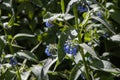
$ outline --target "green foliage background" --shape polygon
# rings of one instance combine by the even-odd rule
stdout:
[[[120,10],[120,0],[0,0],[0,80],[84,80],[84,78],[87,80],[120,80],[120,63],[119,65],[120,57],[120,14],[119,16]],[[78,43],[80,50],[78,50],[77,55],[73,56],[68,55],[63,51],[64,43],[68,40]],[[50,44],[53,45],[57,50],[56,54],[50,57],[45,54],[45,47]],[[77,8],[80,5],[86,5],[89,11],[81,13]],[[9,62],[11,57],[13,57],[17,60],[18,64],[15,66],[11,66]],[[45,26],[46,21],[51,21],[54,26],[49,28]],[[100,18],[95,14],[100,11],[103,18]],[[109,36],[107,37],[102,36],[107,33]],[[78,34],[77,36],[71,32],[74,32]],[[89,3],[89,5],[85,3]]]

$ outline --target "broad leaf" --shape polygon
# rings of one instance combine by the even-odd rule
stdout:
[[[79,63],[75,65],[72,70],[69,77],[69,80],[77,80],[81,73],[81,72],[80,68],[83,67],[79,64],[81,63]]]
[[[49,21],[54,21],[55,20],[62,21],[67,20],[65,21],[72,19],[74,16],[70,14],[65,14],[67,15],[63,14],[52,14],[51,17],[43,19],[44,22]]]
[[[61,33],[60,38],[58,42],[58,61],[61,62],[65,56],[64,47],[63,49],[64,45],[64,44],[68,37],[68,34],[69,30],[65,30],[65,31]]]
[[[100,60],[94,59],[93,62],[92,62],[90,67],[95,70],[98,70],[108,72],[114,74],[118,74],[116,75],[120,74],[120,70],[116,68],[115,67],[113,64],[108,61],[104,60]]]
[[[28,51],[24,51],[26,50],[22,51],[16,52],[15,56],[16,56],[23,59],[27,59],[31,61],[38,62],[38,60],[36,56],[34,55],[35,54]]]
[[[105,26],[112,34],[116,34],[111,28],[113,27],[111,25],[106,22],[108,21],[102,20],[102,19],[98,17],[92,16],[92,18],[99,21],[104,25],[105,25]]]
[[[114,36],[110,37],[112,41],[120,42],[120,34],[115,34],[117,35],[112,35]]]
[[[97,59],[99,59],[97,55],[93,49],[86,44],[84,43],[80,44],[80,46],[84,49],[91,55]]]
[[[42,68],[43,70],[42,66],[38,65],[33,65],[35,66],[31,67],[31,69],[33,73],[36,77],[38,80],[42,80],[42,75],[44,74]]]
[[[43,67],[44,75],[46,75],[49,69],[57,60],[57,58],[53,59],[49,58],[45,63]]]
[[[48,75],[44,75],[43,66],[39,65],[33,65],[35,66],[31,67],[31,69],[34,75],[36,76],[37,80],[49,80]]]
[[[5,45],[4,41],[0,38],[0,53],[1,53],[5,46]]]
[[[28,34],[24,33],[18,33],[20,34],[16,34],[12,39],[11,43],[13,43],[13,42],[16,38],[25,37],[35,37],[35,35]]]
[[[110,14],[113,20],[115,20],[119,25],[120,23],[120,14],[119,16],[120,11],[118,10],[112,10],[114,11],[110,12]]]
[[[68,13],[73,5],[74,4],[80,1],[78,0],[70,0],[68,4],[66,9],[66,13],[64,14],[68,14]]]
[[[28,72],[23,72],[21,75],[21,79],[24,80],[28,80],[28,79],[30,75],[31,71],[26,71]]]

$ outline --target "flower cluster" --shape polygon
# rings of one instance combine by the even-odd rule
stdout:
[[[77,51],[77,45],[76,45],[71,42],[66,42],[64,45],[64,49],[65,53],[72,54],[72,55],[76,55]]]
[[[48,45],[45,50],[46,55],[48,56],[52,56],[52,53],[50,51],[50,47]]]
[[[51,56],[56,54],[56,45],[55,45],[50,44],[46,46],[45,52],[47,56]]]
[[[55,26],[51,23],[53,22],[48,21],[45,22],[46,27],[52,27]]]
[[[16,66],[17,64],[17,60],[16,59],[12,57],[10,60],[10,64],[13,66]]]
[[[80,5],[79,7],[78,5],[78,11],[82,12],[80,13],[88,11],[88,8],[84,6]]]

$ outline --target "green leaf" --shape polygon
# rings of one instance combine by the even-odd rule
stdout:
[[[28,80],[28,79],[30,75],[31,71],[26,71],[28,72],[23,72],[21,75],[21,79],[24,80]]]
[[[39,7],[43,6],[42,2],[40,1],[42,0],[30,0],[33,4]]]
[[[69,80],[77,80],[81,73],[80,68],[80,63],[77,64],[73,67],[69,77]]]
[[[114,80],[114,76],[110,73],[101,71],[96,71],[96,74],[94,76],[94,80],[99,80],[97,79],[102,80]],[[104,73],[104,74],[103,75],[103,73]]]
[[[65,14],[69,14],[68,13],[73,5],[74,4],[80,1],[78,0],[70,0],[67,6]]]
[[[90,12],[91,14],[90,10],[89,12],[83,14],[84,19],[81,24],[81,26],[85,26],[87,23],[90,17]]]
[[[120,70],[113,65],[113,64],[108,61],[104,60],[100,60],[94,59],[92,62],[90,67],[95,70],[98,70],[108,72],[116,75],[117,73],[117,75],[120,74]]]
[[[80,46],[84,49],[91,55],[95,58],[99,60],[99,58],[93,49],[86,44],[84,43],[80,44]]]
[[[114,36],[110,37],[112,41],[120,42],[120,34],[115,34],[117,35],[112,35]]]
[[[31,61],[37,62],[38,64],[38,60],[37,57],[34,55],[35,54],[28,51],[25,50],[23,51],[16,52],[15,56],[16,56],[23,59],[27,59]]]
[[[24,33],[19,33],[15,35],[12,39],[11,43],[13,43],[13,42],[16,38],[25,37],[35,37],[35,35],[28,34]]]
[[[110,14],[113,20],[115,20],[119,25],[120,23],[120,14],[119,16],[120,11],[118,10],[112,10],[114,11],[110,12]]]
[[[10,20],[9,19],[8,26],[9,28],[13,26],[14,24],[15,19],[15,15],[13,15]]]
[[[44,22],[49,21],[54,21],[55,20],[62,21],[66,20],[66,21],[71,19],[75,17],[74,16],[70,14],[57,14],[59,13],[55,14],[49,14],[51,13],[47,14],[51,16],[48,18],[44,18],[43,20]]]
[[[115,66],[111,63],[108,61],[102,60],[104,66],[105,67],[101,69],[104,71],[109,72],[115,74],[120,74],[120,69],[115,68]]]
[[[64,44],[68,37],[68,32],[70,31],[66,30],[65,31],[61,33],[60,38],[58,42],[58,61],[61,62],[65,56],[64,47],[63,49],[64,45]]]
[[[42,68],[43,70],[42,66],[38,65],[33,65],[35,66],[31,67],[31,69],[34,75],[36,76],[37,80],[42,80],[42,75],[44,74]]]
[[[0,53],[1,53],[5,46],[5,45],[4,41],[0,38]]]
[[[31,67],[31,69],[34,75],[36,76],[37,80],[49,80],[48,75],[44,75],[43,66],[39,65],[33,65],[35,66]]]
[[[49,69],[57,60],[57,58],[53,59],[49,58],[45,63],[43,67],[44,73],[44,75],[46,75]]]
[[[4,77],[4,80],[13,80],[15,77],[15,73],[13,71],[7,70]],[[1,79],[1,78],[0,77],[0,79]]]
[[[103,20],[100,18],[95,16],[91,16],[92,18],[101,22],[112,34],[116,34],[111,28],[113,27],[111,25],[106,22],[108,21]]]

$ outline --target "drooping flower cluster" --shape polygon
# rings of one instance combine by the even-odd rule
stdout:
[[[46,27],[48,27],[49,28],[55,26],[51,23],[53,22],[47,21],[45,23]]]
[[[56,46],[54,45],[50,44],[46,46],[45,52],[47,56],[51,56],[56,54],[56,48],[55,50]]]
[[[76,55],[77,51],[77,45],[73,44],[75,43],[70,42],[66,42],[64,45],[64,49],[65,53],[69,54]]]
[[[18,62],[17,61],[16,59],[12,57],[10,60],[10,64],[13,66],[16,66]]]

